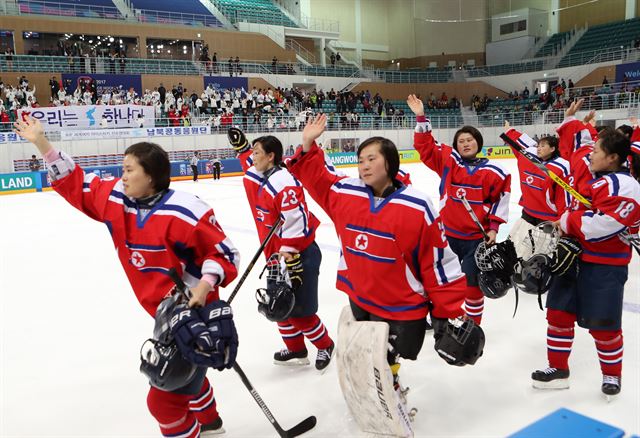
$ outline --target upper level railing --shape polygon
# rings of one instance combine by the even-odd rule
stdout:
[[[42,15],[87,18],[93,18],[144,22],[194,26],[219,27],[224,27],[213,15],[197,14],[141,9],[133,8],[137,16],[132,17],[124,16],[116,7],[37,0],[20,0],[17,11],[7,10],[8,14],[17,13],[21,15]]]
[[[124,20],[125,18],[115,6],[106,6],[50,1],[32,0],[21,0],[18,4],[18,14],[28,14],[58,16],[90,18],[98,18]],[[6,12],[10,13],[11,9]]]

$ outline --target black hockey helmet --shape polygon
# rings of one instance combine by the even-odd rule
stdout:
[[[153,386],[164,391],[172,391],[185,386],[194,379],[198,366],[186,360],[179,350],[174,340],[166,344],[153,339],[149,339],[142,344],[140,355],[141,362],[140,371],[149,379],[149,383]]]
[[[480,271],[492,271],[501,276],[508,276],[513,275],[514,267],[518,259],[514,245],[512,241],[508,239],[492,245],[487,245],[484,241],[479,244],[474,253],[474,258]]]
[[[516,266],[515,272],[512,277],[512,281],[517,288],[523,292],[536,295],[540,295],[545,293],[549,290],[552,278],[551,268],[553,263],[550,257],[544,254],[537,254],[524,261],[520,261]]]
[[[492,299],[500,298],[506,295],[508,291],[513,285],[509,276],[499,275],[493,271],[480,271],[478,279],[479,286],[485,297]]]
[[[479,357],[482,356],[485,342],[485,335],[481,327],[475,324],[472,319],[464,320],[458,319],[451,322],[449,320],[443,334],[437,340],[434,347],[437,353],[450,364],[458,366],[471,365],[475,364]]]
[[[269,284],[267,288],[259,288],[256,292],[256,298],[258,302],[258,311],[265,316],[268,320],[277,322],[286,320],[291,313],[295,305],[295,296],[293,291],[287,283],[281,282]]]

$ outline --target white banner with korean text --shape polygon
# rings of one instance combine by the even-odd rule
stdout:
[[[61,140],[80,140],[103,139],[116,139],[129,138],[152,137],[156,136],[160,137],[179,136],[207,135],[211,134],[211,126],[192,126],[190,127],[166,127],[144,128],[122,129],[83,130],[61,131]]]
[[[45,131],[84,130],[151,127],[155,126],[155,115],[153,106],[127,105],[93,105],[26,108],[18,110],[18,117],[22,120],[28,116],[38,119],[43,125]]]

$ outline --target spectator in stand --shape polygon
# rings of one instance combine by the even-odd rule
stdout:
[[[236,56],[235,59],[235,68],[236,76],[238,76],[242,75],[243,71],[240,65],[240,61],[238,56]]]
[[[51,92],[51,101],[52,101],[56,99],[58,95],[58,91],[60,90],[60,83],[56,78],[54,75],[49,81],[50,88]]]
[[[5,51],[5,60],[7,64],[7,69],[9,70],[13,70],[13,58],[14,52],[13,48],[9,46]]]
[[[331,65],[331,66],[335,68],[336,60],[336,56],[333,52],[330,57]]]
[[[39,159],[35,156],[37,155],[32,155],[31,159],[28,164],[30,171],[35,172],[39,171],[41,166],[40,163]]]
[[[602,84],[603,87],[608,86],[609,83],[607,79],[606,74],[603,79]]]

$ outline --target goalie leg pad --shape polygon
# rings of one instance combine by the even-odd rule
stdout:
[[[355,419],[362,431],[376,435],[406,437],[413,437],[410,415],[398,392],[394,389],[392,372],[387,361],[389,326],[386,322],[356,321],[349,307],[345,307],[341,314],[338,327],[337,364],[340,384],[345,401]]]

